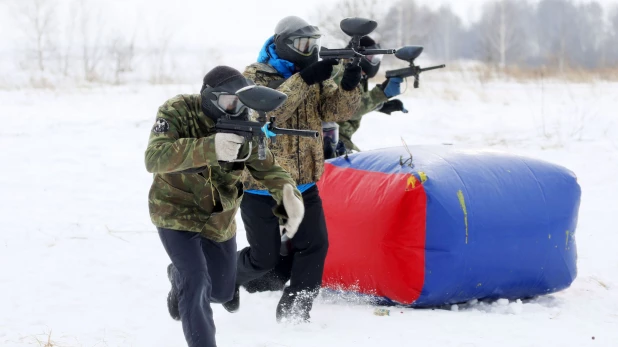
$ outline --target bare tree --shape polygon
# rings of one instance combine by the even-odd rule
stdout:
[[[173,31],[168,27],[161,27],[150,45],[149,53],[148,55],[151,60],[151,64],[152,68],[150,78],[150,82],[154,84],[160,84],[172,82],[174,80],[173,73],[174,62],[169,52],[173,37]]]
[[[497,62],[500,68],[504,69],[506,65],[516,59],[521,58],[519,55],[526,51],[524,48],[528,41],[523,23],[524,7],[529,5],[525,2],[510,0],[502,0],[486,4],[483,9],[483,14],[479,23],[480,29],[479,33],[481,42],[487,55],[488,62]]]
[[[78,13],[78,7],[76,2],[70,3],[69,12],[69,16],[66,21],[66,24],[64,30],[64,38],[65,40],[63,50],[61,58],[60,56],[62,67],[62,73],[66,78],[69,74],[69,68],[70,70],[73,54],[73,46],[75,37],[76,21],[76,17]]]
[[[614,5],[610,15],[610,28],[607,36],[605,45],[608,49],[607,56],[607,60],[606,65],[613,68],[618,68],[618,45],[615,43],[618,42],[618,5]]]
[[[104,35],[105,27],[102,14],[99,9],[96,9],[92,1],[82,0],[78,0],[79,28],[81,42],[81,55],[84,77],[86,81],[92,82],[99,78],[99,67],[103,60],[104,56],[104,50],[102,40]]]
[[[398,47],[405,45],[425,45],[428,41],[435,19],[434,14],[429,8],[418,6],[414,0],[401,0],[393,4],[383,19],[382,24],[378,29],[382,35],[381,42],[383,46]]]
[[[536,31],[543,59],[549,63],[557,66],[559,71],[563,73],[566,67],[595,68],[602,65],[602,41],[607,32],[604,26],[604,14],[603,9],[598,2],[594,1],[589,3],[576,4],[565,0],[542,0],[538,6]]]
[[[426,53],[431,56],[447,62],[454,58],[460,57],[460,51],[463,40],[462,36],[464,32],[462,23],[460,18],[453,12],[449,6],[442,6],[433,17],[431,30],[427,38],[426,44],[428,49]]]
[[[603,65],[602,51],[603,39],[606,33],[606,28],[604,25],[605,18],[603,9],[597,1],[579,4],[577,8],[575,21],[574,25],[577,29],[574,33],[575,42],[568,42],[570,59],[575,65],[581,68],[593,69]]]
[[[43,72],[49,64],[49,60],[56,49],[56,43],[57,25],[56,14],[57,2],[53,0],[21,0],[15,5],[20,18],[20,26],[26,38],[24,41],[29,45],[28,50],[35,61],[38,69]]]
[[[128,40],[123,34],[118,34],[112,38],[110,47],[109,48],[109,55],[113,64],[114,84],[122,84],[122,75],[133,71],[133,65],[136,52],[135,39],[136,35],[135,34]]]
[[[564,73],[566,66],[569,64],[567,47],[568,41],[573,38],[573,24],[575,19],[576,7],[570,2],[562,0],[541,0],[538,6],[536,20],[536,31],[540,49],[540,54],[548,63],[556,65],[560,73]]]

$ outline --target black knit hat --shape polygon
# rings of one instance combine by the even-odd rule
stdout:
[[[227,66],[217,66],[205,75],[203,81],[202,92],[206,87],[206,85],[215,88],[227,82],[229,82],[237,78],[244,79],[244,76],[237,70],[231,67]]]
[[[228,66],[217,66],[207,73],[203,80],[203,85],[200,92],[201,96],[201,107],[204,114],[215,121],[222,117],[246,118],[247,114],[246,108],[238,114],[228,114],[218,106],[218,99],[220,94],[235,94],[238,90],[253,83],[247,79],[237,70]]]

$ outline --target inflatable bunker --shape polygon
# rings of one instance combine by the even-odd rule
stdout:
[[[412,146],[363,152],[326,161],[324,174],[319,183],[328,225],[330,246],[325,265],[323,286],[331,289],[370,295],[384,302],[420,307],[466,302],[473,299],[526,298],[558,291],[570,286],[577,274],[575,235],[581,191],[574,174],[565,168],[538,160],[487,150],[459,150],[449,146]]]

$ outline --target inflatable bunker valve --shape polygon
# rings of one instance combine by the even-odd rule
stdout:
[[[475,299],[526,298],[558,291],[570,286],[577,274],[575,235],[581,191],[574,174],[565,168],[538,160],[487,150],[458,150],[448,146],[412,146],[363,152],[326,161],[324,174],[318,183],[326,215],[330,245],[324,271],[323,286],[331,289],[369,295],[383,302],[422,307],[465,302]]]

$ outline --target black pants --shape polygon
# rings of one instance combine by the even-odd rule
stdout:
[[[276,266],[271,270],[261,277],[248,282],[243,285],[246,290],[250,293],[270,291],[280,291],[284,289],[285,285],[291,278],[291,273],[294,257],[293,253],[283,256],[281,256]]]
[[[241,214],[250,246],[240,251],[238,255],[238,262],[237,283],[241,285],[261,277],[275,267],[280,259],[280,247],[281,243],[278,218],[274,216],[272,210],[276,204],[275,200],[269,196],[264,196],[246,193],[241,204]],[[328,240],[327,231],[322,203],[317,187],[315,186],[303,193],[305,212],[304,218],[296,234],[292,240],[293,261],[290,271],[290,286],[286,291],[290,293],[299,293],[306,290],[313,301],[321,285],[325,259],[328,248]]]
[[[219,243],[201,237],[199,233],[158,228],[160,238],[175,268],[172,272],[173,282],[178,290],[179,310],[185,337],[189,347],[215,347],[215,327],[210,303],[223,303],[232,299],[235,290],[236,274],[236,241],[235,237],[225,242]]]

